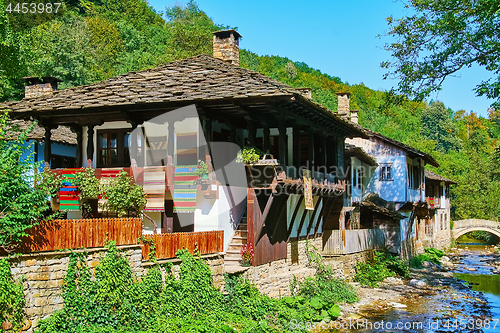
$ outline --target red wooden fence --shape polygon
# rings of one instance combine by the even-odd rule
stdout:
[[[209,254],[223,252],[224,244],[224,230],[218,230],[216,231],[207,231],[197,232],[177,233],[159,234],[145,235],[146,238],[154,240],[156,247],[156,258],[161,259],[174,258],[177,250],[185,248],[193,255],[196,244],[198,247],[198,252],[201,254]],[[147,243],[143,248],[142,254],[143,256],[143,260],[149,260],[148,256],[150,252],[150,247]]]
[[[138,239],[142,233],[142,218],[101,218],[99,219],[62,220],[44,221],[28,230],[30,236],[25,238],[22,245],[15,251],[23,253],[67,249],[99,247],[104,246],[106,239],[116,241],[117,245],[126,245],[137,244]]]

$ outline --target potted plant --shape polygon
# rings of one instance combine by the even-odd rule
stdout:
[[[254,256],[254,251],[253,244],[249,242],[248,243],[242,246],[240,250],[240,254],[242,258],[241,262],[242,266],[246,267],[251,266]]]
[[[81,169],[81,171],[75,174],[76,181],[79,191],[79,195],[80,203],[82,210],[82,215],[85,217],[97,217],[98,199],[100,192],[100,181],[95,175],[95,169],[90,167],[86,167]]]
[[[209,179],[208,172],[209,174],[208,168],[208,164],[203,161],[199,161],[198,165],[198,169],[194,172],[203,180],[207,180]]]
[[[42,172],[37,174],[35,180],[36,178],[36,186],[39,188],[50,197],[52,210],[55,211],[59,210],[58,197],[59,191],[62,185],[62,177],[56,173],[52,172],[48,166],[45,166]]]
[[[101,207],[106,210],[116,212],[119,217],[127,216],[131,213],[134,215],[139,215],[142,211],[146,203],[146,195],[142,187],[134,183],[132,178],[123,170],[117,177],[110,180],[109,183],[102,186],[101,191],[107,200]]]
[[[257,148],[253,147],[245,147],[237,153],[236,162],[245,164],[245,169],[247,177],[248,187],[269,187],[276,175],[275,166],[277,165],[277,161],[270,155],[265,154]],[[268,156],[272,157],[269,159],[265,158]]]

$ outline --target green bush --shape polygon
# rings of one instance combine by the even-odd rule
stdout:
[[[422,267],[422,263],[426,261],[429,262],[436,264],[440,264],[440,259],[445,255],[444,251],[434,248],[430,248],[426,247],[425,249],[425,253],[420,254],[417,256],[411,258],[410,261],[410,267],[416,268],[420,268]]]
[[[23,291],[23,287],[21,283],[15,283],[10,270],[10,262],[5,258],[0,260],[0,323],[8,321],[12,324],[13,331],[19,331],[22,326],[25,314],[23,309],[25,304],[25,300]]]
[[[245,147],[240,151],[239,151],[237,155],[236,162],[241,163],[250,164],[258,162],[260,158],[265,154],[257,148],[253,147]]]
[[[226,294],[222,293],[213,286],[211,270],[203,260],[190,254],[185,250],[178,251],[177,255],[182,261],[177,280],[168,266],[164,267],[166,271],[164,282],[162,276],[162,267],[157,264],[153,266],[139,279],[135,278],[125,257],[118,251],[114,242],[110,242],[107,253],[95,269],[95,278],[92,278],[91,270],[85,263],[85,254],[75,252],[71,256],[63,292],[64,308],[39,323],[39,332],[48,333],[57,332],[68,333],[155,332],[291,332],[291,320],[308,321],[335,320],[340,314],[340,308],[336,302],[358,300],[354,290],[343,281],[334,279],[328,274],[329,268],[320,262],[315,264],[319,268],[315,277],[311,277],[299,284],[299,290],[297,295],[275,299],[259,293],[256,287],[241,277],[226,277]]]
[[[394,256],[388,253],[380,252],[376,252],[372,261],[360,263],[356,265],[356,271],[355,280],[364,286],[377,287],[379,283],[385,279],[385,278],[398,275],[403,278],[409,278],[409,267],[396,256]]]

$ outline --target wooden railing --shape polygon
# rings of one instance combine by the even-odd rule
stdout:
[[[159,234],[145,235],[146,239],[154,241],[156,249],[155,255],[157,259],[163,259],[174,258],[177,251],[184,248],[188,250],[190,253],[194,254],[196,245],[200,254],[209,254],[223,252],[224,246],[224,230],[218,230],[216,231],[207,231],[197,232],[177,233]],[[143,260],[148,260],[151,249],[149,244],[145,244],[142,252]]]
[[[16,251],[23,253],[69,249],[100,247],[104,246],[107,240],[111,240],[116,241],[117,245],[126,245],[137,244],[138,239],[142,233],[142,218],[102,218],[100,219],[60,220],[48,221],[44,221],[28,230],[29,236],[24,239],[23,242]]]
[[[385,242],[385,237],[383,231],[379,229],[360,229],[358,230],[333,230],[323,249],[323,254],[329,255],[344,254],[349,254],[356,253],[368,250],[373,250],[384,246]]]

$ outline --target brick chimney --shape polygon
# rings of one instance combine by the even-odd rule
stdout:
[[[239,66],[239,40],[242,36],[235,30],[231,29],[232,30],[224,30],[213,32],[213,55],[214,57],[225,61],[234,65]]]
[[[351,122],[358,124],[360,122],[358,121],[359,115],[359,110],[351,110],[350,113],[350,118]]]
[[[338,99],[338,114],[341,118],[346,119],[350,119],[350,93],[348,92],[339,92],[337,93]]]
[[[26,83],[25,90],[25,99],[41,97],[45,95],[49,95],[58,90],[58,83],[63,81],[59,79],[51,76],[44,77],[23,77]]]

